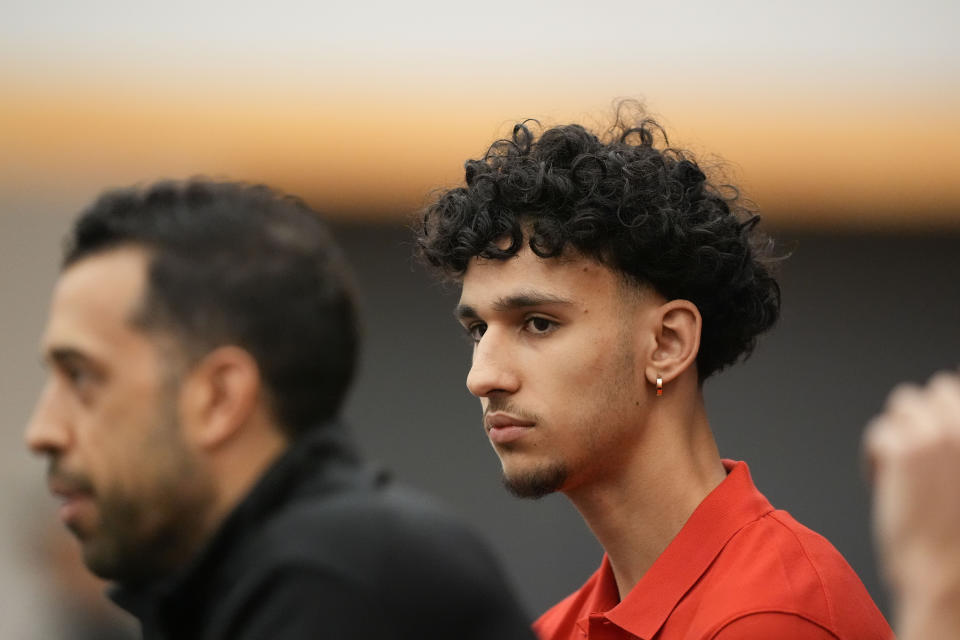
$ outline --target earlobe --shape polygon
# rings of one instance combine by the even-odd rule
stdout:
[[[215,448],[227,441],[247,423],[257,409],[261,385],[259,369],[251,355],[240,347],[226,346],[215,349],[202,358],[188,375],[181,393],[181,412],[189,438],[201,449]]]
[[[702,320],[698,308],[692,302],[685,300],[672,300],[660,306],[655,317],[655,345],[645,373],[650,384],[658,384],[658,396],[660,390],[694,365],[699,348]]]

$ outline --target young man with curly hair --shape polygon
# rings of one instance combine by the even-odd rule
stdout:
[[[602,139],[578,125],[558,126],[535,136],[527,122],[516,126],[510,139],[495,142],[483,158],[466,162],[465,186],[445,192],[425,210],[416,232],[420,258],[463,287],[456,315],[475,344],[466,386],[481,400],[484,428],[501,461],[505,486],[517,496],[538,497],[559,490],[571,500],[606,551],[600,567],[581,588],[545,613],[534,625],[542,640],[788,638],[877,640],[890,637],[890,628],[851,568],[829,542],[771,505],[753,485],[746,463],[720,459],[701,394],[704,379],[751,353],[759,334],[772,327],[779,314],[780,292],[769,266],[771,244],[755,231],[757,219],[740,201],[735,189],[713,185],[689,154],[669,147],[660,126],[641,115],[634,126],[618,124]]]

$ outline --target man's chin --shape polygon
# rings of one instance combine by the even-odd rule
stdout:
[[[162,554],[144,551],[137,548],[119,548],[116,544],[103,540],[90,541],[83,544],[82,551],[84,563],[90,572],[101,579],[130,586],[146,584],[169,575],[173,571],[164,565]]]
[[[97,577],[106,580],[115,580],[122,576],[123,572],[121,571],[122,563],[118,561],[113,550],[105,549],[102,541],[86,539],[88,540],[81,540],[83,561],[88,570]]]
[[[523,470],[510,473],[504,471],[502,478],[503,485],[513,496],[523,498],[538,499],[561,489],[567,478],[567,470],[561,463],[529,470]]]

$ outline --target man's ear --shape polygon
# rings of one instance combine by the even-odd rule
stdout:
[[[695,364],[700,342],[702,323],[702,318],[696,305],[687,300],[678,299],[669,301],[657,308],[652,319],[654,328],[654,346],[646,368],[645,374],[650,384],[655,384],[658,377],[662,378],[664,384],[674,380]]]
[[[223,346],[215,349],[204,356],[190,371],[186,376],[180,392],[180,415],[187,439],[201,449],[211,449],[219,446],[230,439],[252,418],[258,407],[262,385],[259,368],[253,357],[244,349],[234,346]]]

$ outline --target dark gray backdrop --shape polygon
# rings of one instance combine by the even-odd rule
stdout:
[[[859,442],[862,426],[879,410],[889,389],[901,380],[923,381],[937,368],[956,367],[960,359],[959,236],[796,234],[778,239],[790,256],[780,267],[784,303],[781,323],[763,340],[752,358],[706,383],[707,407],[723,456],[749,461],[756,483],[772,502],[830,539],[852,564],[886,613],[888,605],[875,568],[869,525],[869,494],[861,473]],[[534,502],[517,500],[505,494],[499,483],[499,464],[479,426],[479,404],[464,387],[470,349],[451,313],[459,291],[436,283],[411,260],[411,236],[401,227],[339,226],[336,231],[359,276],[366,322],[366,340],[361,373],[346,411],[369,455],[391,467],[401,479],[434,493],[479,528],[499,554],[532,616],[580,585],[598,565],[602,552],[578,515],[561,495]]]

